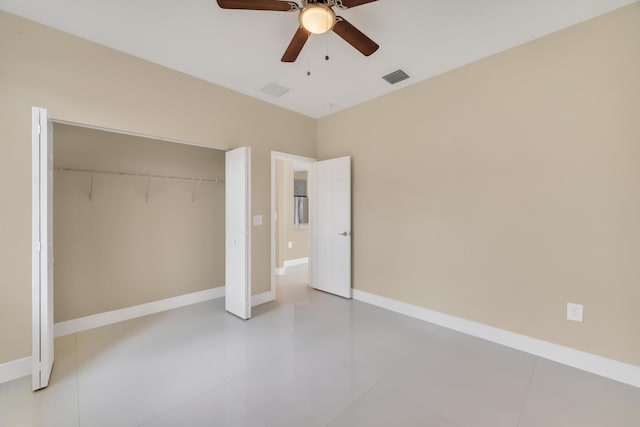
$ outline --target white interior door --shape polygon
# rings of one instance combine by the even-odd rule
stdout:
[[[250,201],[251,197],[250,184],[251,177],[250,170],[251,165],[250,160],[251,151],[249,147],[243,147],[227,151],[225,157],[226,237],[225,277],[225,306],[226,310],[243,319],[249,319],[251,315],[251,256]]]
[[[53,151],[52,143],[53,139],[53,131],[52,124],[48,117],[46,109],[33,107],[32,112],[32,215],[33,222],[32,233],[33,248],[32,253],[32,351],[32,387],[34,391],[48,386],[54,360],[53,299]]]
[[[351,157],[346,157],[316,162],[311,165],[310,185],[311,189],[310,198],[310,222],[311,234],[310,279],[313,288],[338,295],[347,298],[351,298]]]

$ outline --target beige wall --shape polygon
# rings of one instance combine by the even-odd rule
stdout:
[[[91,174],[69,171],[55,171],[54,190],[55,322],[62,321],[185,294],[224,285],[225,247],[225,222],[224,151],[167,142],[72,126],[55,124],[54,129],[54,164],[56,168],[87,169],[212,179],[220,179],[220,183],[182,181],[169,179],[152,179],[147,202],[148,178],[116,175],[94,174],[93,200],[89,199]]]
[[[0,146],[0,297],[0,364],[31,354],[31,242],[31,151],[30,146],[31,106],[48,107],[51,116],[56,119],[184,141],[217,148],[231,148],[247,145],[252,147],[252,210],[265,217],[264,225],[252,228],[253,293],[269,290],[269,249],[270,151],[274,150],[315,157],[316,121],[300,115],[136,58],[22,19],[0,11],[0,127],[3,131]]]
[[[318,154],[321,159],[353,155],[354,275],[355,288],[634,364],[640,365],[639,313],[640,283],[640,2],[318,121]],[[566,302],[582,303],[586,307],[584,324],[566,321]]]

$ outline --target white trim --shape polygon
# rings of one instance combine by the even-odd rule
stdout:
[[[32,382],[32,388],[35,389],[39,386],[39,374],[36,381],[36,373],[39,373],[40,365],[39,355],[40,353],[40,244],[40,138],[38,129],[40,121],[40,108],[36,107],[32,107],[32,202],[31,206],[32,212],[32,236],[31,240],[32,250],[32,260],[31,265],[32,275],[31,279],[32,309],[32,327],[31,329],[32,355],[29,359],[31,364],[29,373],[33,373]]]
[[[302,257],[304,258],[299,258],[295,259],[287,260],[284,261],[284,268],[300,265],[307,264],[309,263],[309,257]]]
[[[246,189],[247,207],[247,257],[246,261],[247,277],[247,310],[248,318],[251,318],[252,300],[252,228],[252,218],[253,214],[252,205],[252,147],[246,147],[247,154],[246,155],[246,173],[247,185]]]
[[[54,325],[55,337],[59,337],[115,323],[140,317],[185,306],[206,301],[224,297],[225,286],[218,287],[156,301],[88,316],[57,323]]]
[[[274,274],[280,276],[282,276],[286,274],[286,269],[289,267],[306,264],[310,263],[309,262],[309,257],[302,257],[304,258],[300,258],[289,260],[285,260],[284,262],[284,266],[280,268],[278,267],[274,267]],[[275,297],[275,291],[274,293],[274,299]],[[273,287],[272,285],[272,289],[273,291]]]
[[[357,300],[438,325],[535,355],[547,359],[611,379],[640,388],[640,367],[579,350],[563,346],[527,336],[457,317],[399,301],[353,288],[353,298]]]
[[[252,295],[251,300],[251,307],[270,302],[275,300],[275,292],[269,291],[264,292],[254,295]]]
[[[77,127],[106,132],[119,134],[123,135],[155,140],[192,146],[213,149],[223,151],[227,151],[230,149],[214,146],[198,144],[193,142],[147,134],[100,126],[64,120],[58,119],[52,119],[53,123]]]
[[[271,151],[272,155],[272,158],[276,159],[282,159],[295,161],[303,163],[311,164],[317,161],[317,159],[288,153],[284,152],[275,151]]]
[[[14,380],[20,378],[31,375],[32,371],[32,358],[33,357],[30,356],[0,364],[0,384]]]

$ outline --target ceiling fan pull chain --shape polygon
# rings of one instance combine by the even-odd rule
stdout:
[[[327,61],[330,59],[329,54],[329,37],[328,33],[325,37],[326,42],[325,59]]]

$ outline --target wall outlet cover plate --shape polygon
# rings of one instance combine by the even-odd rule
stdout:
[[[582,322],[583,320],[583,305],[574,303],[568,303],[567,306],[567,320]]]

